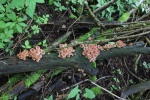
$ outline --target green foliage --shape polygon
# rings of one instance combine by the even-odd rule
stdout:
[[[148,63],[144,61],[143,64],[144,68],[149,69],[150,69],[150,63]]]
[[[4,0],[0,2],[0,9],[1,7],[0,11],[1,15],[0,13],[0,22],[1,26],[0,27],[0,49],[4,49],[5,47],[5,52],[8,52],[11,56],[13,53],[12,49],[11,51],[11,46],[13,45],[13,41],[10,40],[14,38],[14,34],[18,33],[22,33],[23,32],[23,28],[25,28],[27,26],[24,21],[26,20],[22,17],[21,13],[20,13],[16,11],[14,13],[15,8],[18,7],[23,7],[24,1],[22,4],[22,1],[18,3],[16,0],[12,0],[12,2],[7,3],[8,1],[6,3],[6,0]]]
[[[92,62],[93,67],[96,68],[96,62]]]
[[[40,45],[44,47],[47,47],[48,45],[46,41],[46,39],[42,40],[44,41],[38,43],[38,45]]]
[[[10,100],[10,95],[6,94],[1,94],[0,99],[1,100]]]
[[[36,5],[36,3],[44,3],[44,0],[26,0],[27,9],[26,10],[26,14],[28,14],[32,19],[33,17]]]
[[[126,13],[124,13],[118,20],[121,22],[125,22],[129,19],[130,15],[130,13],[128,12]]]
[[[67,100],[73,98],[77,97],[76,98],[76,100],[80,100],[80,93],[82,93],[81,89],[80,91],[78,84],[76,87],[72,89],[68,95]],[[83,97],[90,99],[91,99],[95,98],[95,94],[94,93],[91,89],[85,88],[85,93],[84,91]]]
[[[61,12],[67,9],[66,7],[61,4],[59,0],[57,1],[55,1],[54,4],[56,6],[55,11],[60,11]]]
[[[44,15],[41,17],[35,17],[35,19],[36,23],[40,25],[43,24],[47,24],[49,19],[48,20],[49,16],[47,13],[46,15]]]
[[[97,95],[101,95],[102,93],[102,92],[101,88],[97,87],[92,87],[91,89],[97,97]]]
[[[80,99],[77,99],[78,98],[79,98],[80,93],[79,95],[80,92],[81,94],[81,90],[77,87],[80,87],[77,85],[76,87],[71,90],[67,98],[67,100],[75,97],[77,98],[75,99],[78,100]]]
[[[93,91],[87,88],[85,88],[85,93],[82,95],[86,98],[91,99],[95,98],[95,95]]]
[[[34,34],[35,34],[39,33],[40,29],[37,25],[33,25],[32,27],[31,25],[31,29],[32,29]]]
[[[30,49],[31,47],[28,40],[26,40],[25,43],[26,44],[21,46],[25,49]]]
[[[78,17],[73,14],[72,14],[68,17],[72,19],[78,19],[76,18]]]

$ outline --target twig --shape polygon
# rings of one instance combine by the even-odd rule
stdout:
[[[69,26],[69,28],[66,30],[69,31],[70,28],[80,19],[83,12],[83,8],[84,8],[84,3],[82,4],[82,11],[80,13],[79,17]],[[84,1],[83,1],[84,2]]]
[[[74,46],[86,43],[86,44],[95,42],[98,43],[105,43],[110,41],[122,39],[133,38],[140,36],[145,35],[150,33],[150,31],[145,32],[134,35],[127,36],[121,37],[122,36],[118,37],[109,39],[102,40],[98,40],[86,41],[82,42],[78,41],[74,41],[68,46]]]
[[[114,94],[108,90],[95,83],[90,80],[89,80],[92,84],[98,87],[107,92],[113,96],[121,100],[128,100],[123,98],[122,98]]]
[[[124,58],[124,62],[125,66],[131,75],[132,75],[139,80],[144,81],[144,80],[138,77],[128,69],[125,59]]]
[[[78,82],[78,83],[66,88],[61,90],[62,91],[66,90],[71,88],[84,82],[90,81],[88,82],[90,82],[94,85],[100,88],[113,96],[121,100],[127,100],[125,99],[120,97],[114,94],[108,90],[95,83],[96,81],[97,83],[100,79],[99,78],[97,82],[97,80],[94,82],[88,79],[85,79],[85,80]],[[106,77],[105,75],[104,79]],[[109,77],[111,76],[106,76]],[[101,77],[101,79],[102,79],[102,78]]]
[[[100,21],[94,14],[90,8],[87,1],[86,0],[85,5],[88,10],[90,15],[94,20],[98,27],[99,25],[99,27],[103,26],[103,22],[102,24]]]
[[[96,9],[96,10],[93,11],[93,13],[98,13],[96,12],[100,13],[107,8],[112,4],[118,0],[112,0],[110,1],[101,7]]]
[[[47,48],[46,51],[50,51],[52,48],[56,48],[60,43],[62,43],[63,40],[70,36],[72,32],[70,31],[66,33],[66,34],[59,38],[55,41],[52,43],[52,45]]]
[[[144,15],[136,20],[137,21],[139,21],[145,18],[146,17],[148,17],[150,15],[150,11]]]
[[[139,54],[134,64],[135,68],[135,72],[137,73],[138,62],[142,55],[143,54]],[[147,42],[144,46],[145,48],[147,46]]]

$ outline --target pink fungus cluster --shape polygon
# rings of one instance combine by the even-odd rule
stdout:
[[[113,48],[117,46],[114,44],[106,44],[102,47],[107,50]]]
[[[127,45],[123,42],[124,41],[118,40],[116,43],[116,47],[121,48]]]
[[[59,54],[58,57],[65,59],[67,57],[73,56],[74,54],[72,53],[76,51],[72,48],[74,47],[67,47],[67,46],[66,42],[65,44],[61,44],[59,45],[60,49],[59,51],[58,49]],[[61,50],[61,48],[62,48],[62,49]]]
[[[29,54],[28,50],[25,50],[23,51],[18,54],[17,55],[19,59],[26,60],[26,57],[30,56],[29,55]]]
[[[46,54],[45,53],[42,49],[41,50],[39,46],[36,46],[36,49],[32,48],[29,50],[31,51],[25,50],[22,52],[21,52],[18,54],[16,55],[20,58],[18,59],[26,60],[26,57],[31,57],[34,61],[39,62],[42,57],[42,55]]]
[[[32,57],[33,60],[37,62],[39,62],[39,60],[43,57],[41,56],[45,54],[45,53],[42,49],[41,50],[39,46],[36,46],[36,48],[37,49],[31,48],[29,53],[29,57]]]
[[[81,48],[83,48],[83,52],[82,53],[85,57],[89,59],[90,62],[94,62],[95,61],[97,56],[100,54],[100,50],[98,49],[98,45],[96,44],[81,44]]]

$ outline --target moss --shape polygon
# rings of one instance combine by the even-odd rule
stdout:
[[[25,80],[25,86],[28,88],[33,84],[39,79],[41,75],[44,71],[39,71],[37,72],[36,72],[28,76],[27,77]]]
[[[93,27],[88,33],[84,33],[86,34],[80,36],[77,40],[82,42],[85,41],[98,30],[98,27]]]

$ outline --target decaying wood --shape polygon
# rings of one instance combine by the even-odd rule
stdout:
[[[19,59],[15,56],[11,57],[1,57],[0,60],[0,74],[11,73],[26,72],[30,71],[43,70],[50,70],[60,68],[82,68],[87,72],[93,75],[95,75],[97,74],[97,70],[92,67],[92,64],[88,59],[81,55],[82,53],[82,49],[80,48],[79,47],[76,51],[76,55],[69,58],[64,59],[60,58],[59,58],[57,53],[53,53],[44,55],[40,62],[36,62],[30,59],[28,59],[24,61]],[[134,47],[118,48],[114,48],[107,51],[102,51],[100,55],[97,58],[97,60],[109,58],[118,56],[122,56],[133,55],[137,53],[140,54],[150,54],[150,47],[140,47],[136,46],[138,47]]]

